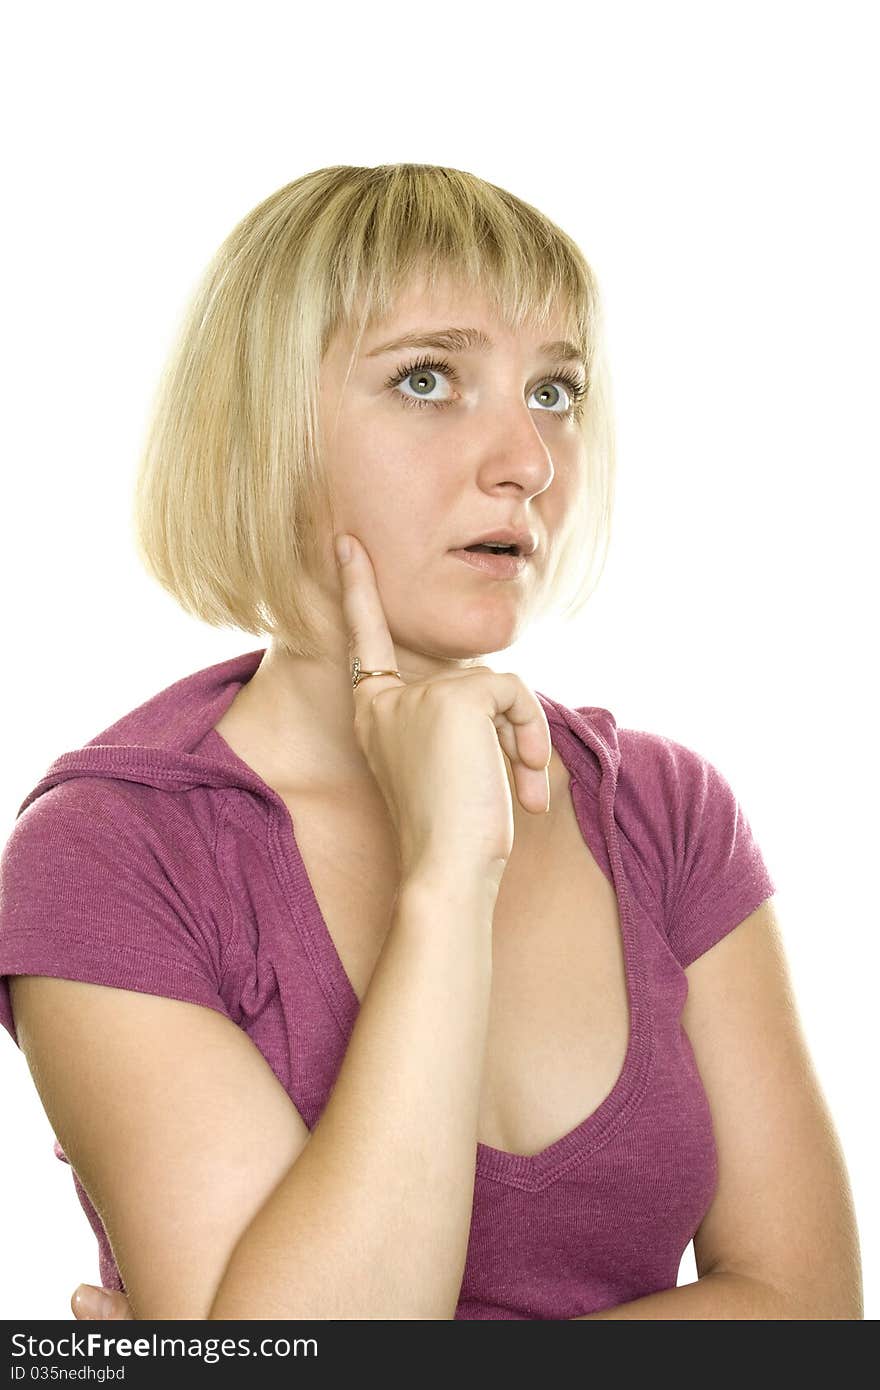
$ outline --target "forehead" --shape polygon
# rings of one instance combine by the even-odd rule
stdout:
[[[570,314],[562,311],[542,321],[526,316],[520,326],[507,322],[489,296],[479,289],[472,289],[448,279],[435,289],[418,282],[406,287],[387,314],[372,316],[365,321],[363,336],[358,346],[355,331],[346,336],[352,364],[356,357],[367,362],[412,349],[431,348],[449,353],[488,352],[523,346],[529,351],[559,361],[586,363]]]

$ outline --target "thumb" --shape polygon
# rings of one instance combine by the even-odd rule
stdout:
[[[124,1317],[122,1310],[122,1296],[110,1290],[81,1283],[74,1293],[71,1302],[72,1311],[78,1318],[86,1320],[110,1320]]]

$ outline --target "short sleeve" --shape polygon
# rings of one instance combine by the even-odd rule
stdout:
[[[665,757],[672,762],[666,769],[666,786],[670,793],[671,828],[667,935],[672,950],[683,969],[706,952],[776,891],[760,846],[735,792],[722,772],[698,752],[665,739]]]
[[[61,782],[31,802],[18,818],[0,856],[0,1021],[18,1045],[9,992],[9,975],[33,974],[95,983],[199,1003],[231,1017],[220,991],[226,929],[224,901],[201,836],[175,802],[175,795],[138,784],[99,778],[79,778]]]

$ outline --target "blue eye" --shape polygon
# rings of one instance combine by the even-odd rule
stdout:
[[[446,376],[452,381],[459,381],[459,375],[446,360],[422,357],[399,368],[384,384],[387,388],[395,391],[402,403],[408,407],[422,408],[428,406],[441,409],[454,403],[450,400],[434,400],[426,398],[419,399],[395,390],[408,377],[418,373],[423,379],[435,374]],[[563,370],[555,376],[538,383],[534,390],[543,389],[561,381],[571,399],[571,404],[566,411],[547,410],[543,412],[565,419],[580,418],[582,411],[582,402],[587,393],[587,386],[577,375]],[[427,389],[434,389],[428,380]]]

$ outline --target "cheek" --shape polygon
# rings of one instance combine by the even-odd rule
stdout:
[[[352,509],[369,520],[372,527],[401,547],[401,553],[414,547],[414,553],[420,554],[431,544],[435,548],[448,536],[456,537],[461,525],[462,497],[467,494],[464,486],[456,482],[449,459],[436,463],[424,454],[416,455],[409,450],[405,456],[377,461],[362,469],[356,482],[350,489]]]
[[[418,608],[422,599],[427,599],[429,607],[436,602],[443,585],[450,576],[450,568],[457,563],[447,553],[447,535],[437,536],[437,517],[421,520],[415,515],[401,519],[399,525],[392,525],[386,516],[372,528],[372,544],[367,544],[380,590],[387,605],[400,615]]]
[[[332,491],[339,521],[363,539],[365,545],[380,547],[411,575],[426,567],[436,557],[468,531],[467,499],[474,491],[473,479],[456,475],[456,458],[447,441],[442,445],[422,434],[415,448],[411,433],[403,444],[391,430],[366,427],[359,431],[347,430],[332,460]]]

